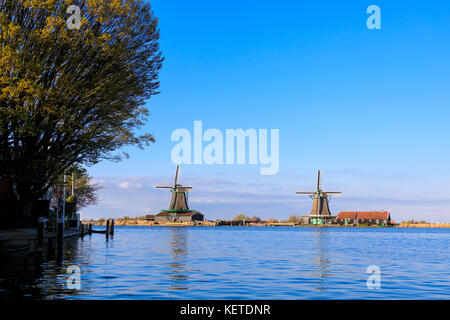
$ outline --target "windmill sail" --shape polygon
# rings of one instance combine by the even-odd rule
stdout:
[[[320,170],[318,171],[317,186],[317,190],[318,192],[321,188],[321,181]]]
[[[170,189],[174,187],[167,185],[157,185],[156,188],[166,188]]]
[[[176,172],[174,182],[174,186],[177,186],[178,182],[178,178],[180,166],[178,164],[176,167]]]

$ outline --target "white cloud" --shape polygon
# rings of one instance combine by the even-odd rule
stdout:
[[[129,188],[130,184],[129,182],[123,182],[119,184],[119,188],[125,189]]]

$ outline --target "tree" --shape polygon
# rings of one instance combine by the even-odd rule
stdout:
[[[149,114],[144,105],[149,98],[158,93],[158,76],[163,60],[159,47],[159,36],[158,21],[151,9],[150,4],[141,0],[116,0],[78,1],[82,16],[80,29],[70,29],[66,26],[68,1],[64,0],[0,0],[0,180],[4,180],[17,201],[17,213],[29,218],[34,204],[55,182],[58,176],[75,164],[91,165],[106,159],[117,161],[128,154],[119,152],[124,146],[136,146],[142,148],[155,140],[149,133],[139,135],[135,132],[141,127]]]
[[[301,217],[297,215],[291,215],[289,218],[288,222],[291,222],[297,224],[301,221]]]
[[[238,214],[232,219],[235,221],[241,221],[245,219],[245,215],[243,214]]]
[[[250,219],[249,217],[241,213],[242,214],[237,214],[233,220],[236,221],[249,221]]]
[[[52,207],[56,209],[58,194],[58,190],[62,200],[62,187],[65,185],[66,198],[69,200],[72,196],[72,186],[73,186],[75,205],[77,213],[81,209],[90,205],[98,204],[98,191],[103,188],[99,183],[95,183],[92,176],[91,178],[86,169],[78,165],[74,165],[71,169],[67,171],[65,181],[63,175],[60,176],[57,183],[52,187],[53,195]]]

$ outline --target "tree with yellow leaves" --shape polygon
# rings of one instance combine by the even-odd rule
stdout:
[[[77,1],[57,0],[0,0],[0,179],[6,183],[11,193],[15,195],[17,212],[20,216],[29,217],[35,203],[55,182],[62,173],[75,164],[92,165],[104,159],[119,160],[125,153],[118,153],[121,148],[132,145],[142,147],[154,141],[151,134],[137,135],[136,131],[143,125],[149,113],[144,105],[151,96],[157,94],[159,86],[158,76],[163,60],[159,47],[159,36],[158,21],[152,11],[149,3],[139,0],[81,0]],[[67,9],[71,5],[78,5],[81,13],[80,29],[67,28],[67,20],[71,17]]]

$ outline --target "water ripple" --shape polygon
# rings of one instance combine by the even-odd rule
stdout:
[[[363,228],[266,228],[226,227],[170,228],[127,227],[117,226],[114,238],[107,240],[99,233],[80,239],[74,239],[67,242],[63,258],[31,256],[20,254],[9,254],[0,267],[0,298],[65,299],[448,299],[450,286],[449,254],[450,229],[385,229]],[[70,265],[78,265],[81,269],[81,290],[68,289],[66,268]],[[381,289],[367,289],[367,268],[371,264],[381,268]]]

